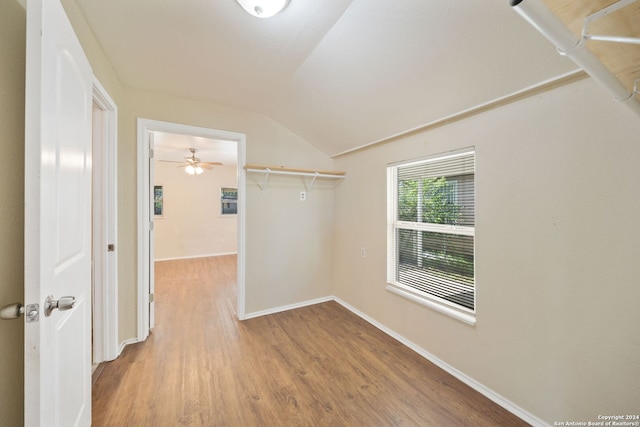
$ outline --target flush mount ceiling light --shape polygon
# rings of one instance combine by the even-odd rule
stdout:
[[[237,0],[238,3],[251,15],[261,18],[268,18],[274,16],[285,8],[290,0]]]

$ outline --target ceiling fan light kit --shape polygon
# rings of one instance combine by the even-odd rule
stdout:
[[[259,18],[268,18],[273,16],[282,11],[288,4],[289,0],[237,0],[237,1],[247,13]]]
[[[163,162],[182,163],[177,167],[184,167],[185,172],[190,175],[199,175],[203,173],[205,169],[213,169],[214,166],[223,166],[223,163],[219,162],[204,162],[199,158],[195,156],[197,150],[194,148],[190,148],[191,156],[189,157],[185,157],[186,162],[175,162],[171,160],[159,160]]]
[[[203,168],[199,166],[198,166],[189,165],[185,167],[185,172],[190,175],[198,174],[198,175],[203,173]]]

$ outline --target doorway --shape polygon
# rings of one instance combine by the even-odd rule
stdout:
[[[154,148],[153,195],[154,244],[152,248],[154,262],[230,255],[237,255],[237,183],[238,169],[237,142],[161,132],[152,132]]]
[[[117,280],[117,258],[116,253],[117,241],[117,171],[116,167],[117,145],[117,107],[106,91],[94,78],[93,87],[92,131],[92,261],[93,266],[92,279],[92,361],[94,367],[99,363],[116,359],[119,353],[118,335]]]
[[[240,166],[245,163],[246,135],[238,133],[139,118],[138,123],[138,306],[138,342],[146,339],[153,324],[154,307],[153,302],[154,272],[153,246],[154,232],[154,213],[152,208],[154,196],[153,182],[154,166],[154,148],[153,137],[154,133],[166,133],[215,140],[230,141],[236,143],[237,174],[237,317],[242,320],[245,316],[245,200],[246,175],[245,170]]]

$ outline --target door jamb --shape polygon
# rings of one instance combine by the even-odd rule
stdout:
[[[98,106],[99,129],[95,128],[95,116],[94,120],[93,139],[99,138],[99,146],[93,145],[93,220],[93,254],[94,262],[93,271],[95,288],[93,290],[93,333],[94,351],[93,360],[94,364],[115,359],[119,355],[118,332],[118,275],[117,250],[117,106],[100,82],[94,76],[93,87],[93,103]],[[114,251],[107,249],[112,243]]]
[[[137,321],[138,341],[144,341],[149,333],[149,310],[150,250],[149,246],[150,216],[149,150],[148,137],[149,132],[163,132],[196,136],[237,142],[238,178],[238,237],[237,280],[237,313],[238,319],[243,320],[245,316],[245,206],[246,172],[241,166],[245,163],[246,153],[246,134],[148,119],[138,118],[137,123],[138,134],[137,139],[137,188],[138,194],[137,205],[138,284]]]

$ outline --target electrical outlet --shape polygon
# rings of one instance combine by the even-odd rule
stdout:
[[[306,193],[305,191],[301,191],[300,194],[300,201],[306,201]]]
[[[366,249],[365,247],[361,247],[360,252],[361,257],[366,257]]]

